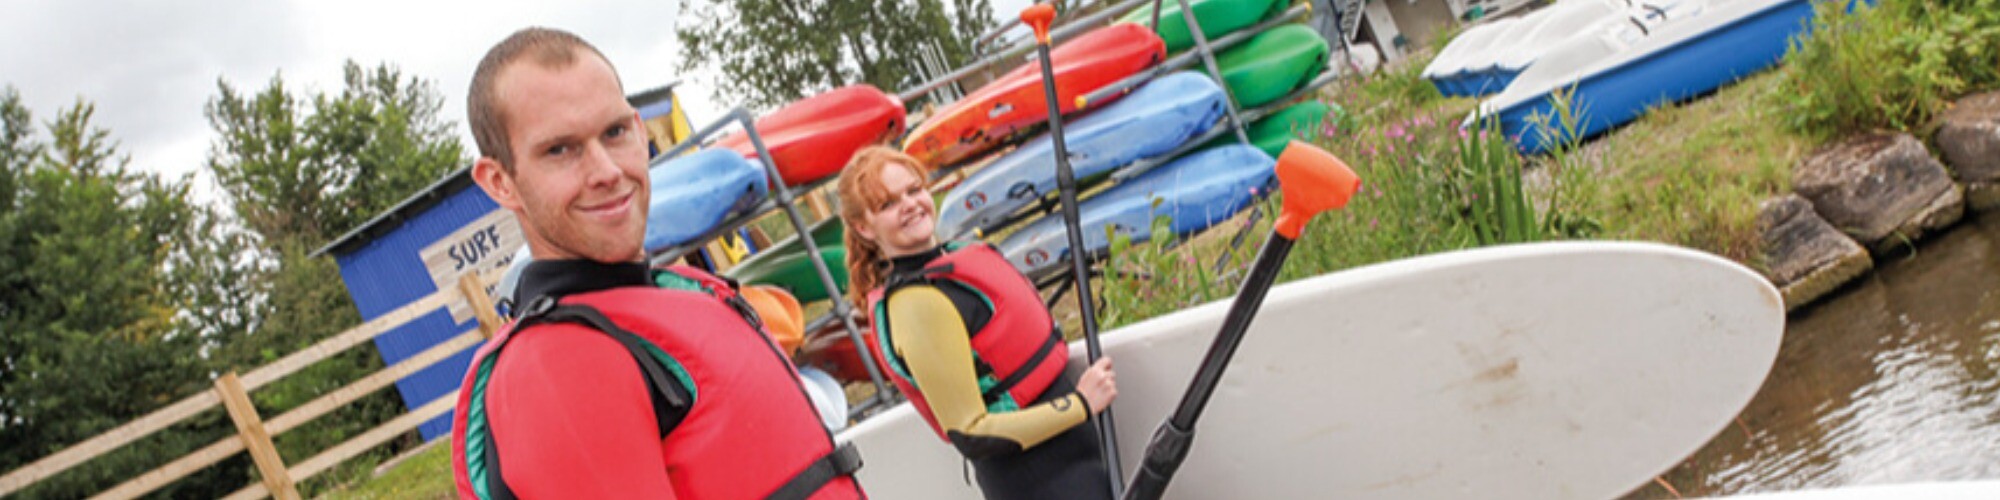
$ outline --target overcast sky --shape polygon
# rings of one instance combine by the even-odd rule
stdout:
[[[431,0],[207,0],[180,2],[140,0],[0,0],[0,86],[14,85],[40,124],[81,97],[96,104],[95,126],[109,130],[135,168],[175,175],[200,171],[214,136],[202,113],[220,79],[243,91],[258,91],[280,73],[294,93],[339,91],[342,61],[352,59],[366,67],[388,62],[409,75],[431,81],[446,97],[442,116],[456,123],[468,152],[474,148],[464,122],[464,95],[473,67],[488,47],[518,28],[537,25],[571,30],[596,45],[618,66],[627,91],[635,92],[682,79],[682,99],[696,122],[713,120],[730,105],[711,101],[707,85],[676,70],[678,45],[672,34],[682,0],[576,0],[561,2],[514,0],[451,2]],[[995,0],[997,13],[1020,9],[1027,0]],[[197,191],[207,191],[210,182],[203,172]]]
[[[355,0],[333,1],[208,0],[188,2],[78,0],[72,1],[0,0],[0,48],[0,85],[14,85],[40,123],[81,98],[96,103],[95,125],[108,129],[137,168],[174,175],[201,170],[214,135],[202,114],[220,79],[248,92],[262,89],[280,73],[293,91],[339,91],[342,61],[352,59],[367,67],[387,62],[405,74],[431,81],[446,97],[443,117],[458,123],[461,138],[470,151],[472,142],[463,122],[463,97],[472,69],[486,48],[520,27],[540,25],[570,30],[593,42],[618,65],[627,88],[634,91],[666,84],[676,78],[673,28],[679,1],[590,0],[559,2],[492,0],[470,3],[421,0]],[[689,105],[709,112],[705,89]]]

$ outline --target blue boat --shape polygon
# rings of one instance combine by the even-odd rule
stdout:
[[[1480,115],[1497,118],[1502,131],[1524,154],[1542,153],[1563,142],[1590,137],[1640,117],[1649,109],[1695,98],[1780,62],[1793,38],[1803,35],[1815,9],[1809,0],[1688,0],[1634,19],[1627,30],[1611,30],[1570,40],[1548,51],[1504,92],[1480,105]],[[1565,131],[1555,116],[1554,98],[1559,91],[1572,93],[1570,109],[1577,118],[1573,131]]]
[[[647,252],[652,253],[687,243],[714,230],[719,224],[733,216],[755,208],[768,194],[767,171],[727,148],[715,148],[655,162],[650,168],[651,196],[644,241]]]
[[[1227,102],[1222,90],[1213,80],[1195,72],[1179,72],[1155,79],[1112,104],[1064,126],[1067,149],[1075,176],[1080,179],[1096,176],[1144,158],[1161,155],[1208,131],[1225,115]],[[953,239],[977,229],[991,229],[1012,214],[1057,189],[1052,138],[1044,135],[1009,153],[974,174],[950,191],[940,204],[936,231],[942,239]]]
[[[1151,239],[1155,219],[1165,216],[1171,236],[1186,236],[1202,231],[1236,215],[1257,198],[1253,190],[1262,189],[1273,181],[1275,159],[1253,146],[1233,143],[1197,151],[1104,191],[1079,203],[1082,239],[1092,255],[1108,250],[1110,240],[1106,228],[1139,243]],[[1030,276],[1041,276],[1061,268],[1068,260],[1068,237],[1061,217],[1043,217],[1009,236],[997,246],[1014,267]]]

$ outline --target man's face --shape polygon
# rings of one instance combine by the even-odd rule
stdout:
[[[648,154],[638,115],[625,99],[614,73],[606,62],[592,54],[579,54],[576,63],[562,68],[548,68],[523,59],[502,70],[494,90],[506,123],[514,164],[510,176],[491,158],[480,158],[473,176],[499,204],[515,212],[521,219],[525,238],[538,260],[583,258],[601,262],[627,262],[642,258],[645,218],[649,205]]]

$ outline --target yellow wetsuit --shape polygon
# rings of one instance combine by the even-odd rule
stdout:
[[[884,302],[888,323],[894,326],[893,355],[900,358],[950,441],[971,461],[987,499],[1102,499],[1109,495],[1108,477],[1102,465],[1094,426],[1086,424],[1091,411],[1067,374],[1058,378],[1034,402],[1023,402],[1019,411],[991,412],[982,397],[969,332],[978,330],[995,311],[973,291],[954,285],[914,284],[896,289]],[[894,259],[897,272],[917,270],[942,253],[942,249]]]

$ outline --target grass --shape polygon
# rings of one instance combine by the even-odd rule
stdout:
[[[450,466],[451,448],[448,442],[439,441],[390,468],[379,476],[365,477],[330,490],[323,494],[323,498],[364,499],[444,499],[456,497],[452,470]]]

